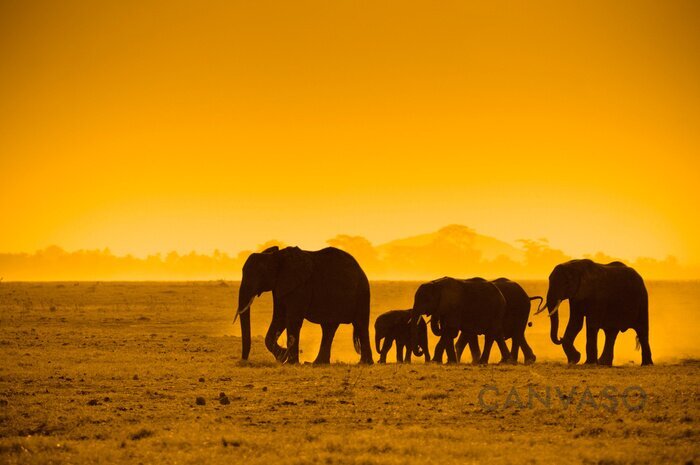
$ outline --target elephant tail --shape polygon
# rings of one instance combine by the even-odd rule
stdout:
[[[535,314],[540,313],[543,303],[544,305],[544,301],[543,297],[539,296],[533,296],[528,298],[531,301],[535,300],[539,300],[539,302],[537,310]]]
[[[353,328],[353,338],[354,348],[357,354],[361,354],[361,344],[357,328]]]
[[[639,351],[641,347],[640,341],[638,336],[636,336],[635,339],[636,340],[635,349],[637,351]]]

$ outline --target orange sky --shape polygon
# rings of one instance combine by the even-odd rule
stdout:
[[[116,252],[142,254],[167,250],[238,251],[274,238],[316,249],[337,233],[360,234],[377,243],[459,223],[504,240],[545,237],[571,255],[601,251],[623,257],[676,255],[682,263],[700,265],[700,4],[696,2],[481,2],[226,2],[41,2],[3,1],[0,12],[0,252],[32,251],[55,243],[67,249],[109,247]]]

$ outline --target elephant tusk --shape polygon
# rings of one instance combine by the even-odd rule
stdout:
[[[548,312],[548,316],[550,316],[557,312],[562,300],[558,300],[557,304],[556,304],[554,309]],[[539,308],[538,306],[538,310],[533,314],[536,315],[542,313],[543,311],[547,309],[547,308],[546,304]]]
[[[240,315],[248,311],[250,308],[255,298],[255,296],[253,296],[245,307],[241,310],[237,311],[234,317],[233,323],[235,324],[239,316]]]
[[[550,312],[549,312],[548,316],[550,316],[550,317],[557,312],[562,301],[563,300],[559,300],[556,305],[554,309]]]

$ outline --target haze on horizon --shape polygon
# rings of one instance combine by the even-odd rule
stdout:
[[[700,189],[697,182],[700,169],[700,5],[691,1],[657,2],[485,3],[446,2],[426,8],[423,2],[328,3],[324,2],[199,2],[195,5],[166,2],[45,2],[1,2],[0,22],[0,253],[34,252],[55,244],[67,250],[110,248],[117,255],[221,250],[233,255],[275,238],[313,250],[339,234],[364,237],[375,245],[436,230],[454,222],[513,244],[520,239],[548,238],[550,247],[574,257],[599,252],[626,259],[675,257],[683,266],[700,267]]]

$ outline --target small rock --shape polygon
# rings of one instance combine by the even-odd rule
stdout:
[[[220,397],[219,400],[220,404],[225,405],[229,405],[230,403],[230,401],[228,397],[224,396],[222,397]]]
[[[103,401],[105,402],[109,402],[111,401],[110,397],[104,397]]]
[[[206,403],[205,398],[200,396],[196,398],[196,405],[205,405]]]
[[[92,399],[87,402],[87,405],[91,406],[95,406],[100,405],[99,401],[96,399]]]
[[[205,382],[205,378],[204,377],[200,377],[198,381],[201,383],[204,383]]]
[[[220,398],[225,397],[226,397],[226,394],[224,392],[220,392],[219,395]]]
[[[267,392],[268,390],[267,386],[264,386],[262,389],[263,392]]]
[[[135,380],[139,380],[139,378],[137,374],[134,374],[132,379]]]

